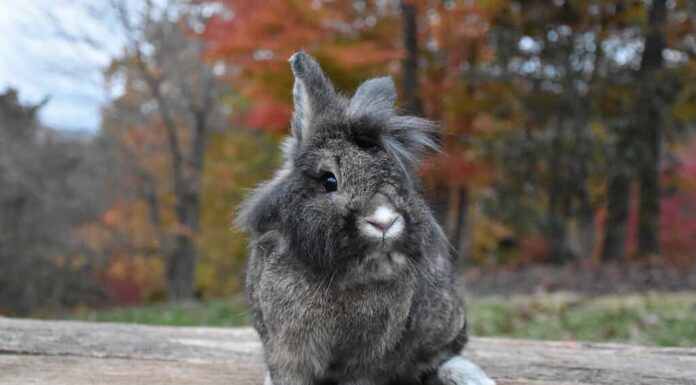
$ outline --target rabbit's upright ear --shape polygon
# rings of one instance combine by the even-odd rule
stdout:
[[[351,99],[348,109],[348,115],[361,115],[378,114],[382,113],[391,114],[393,110],[397,94],[394,82],[391,77],[380,77],[368,80],[360,85]]]
[[[294,109],[292,123],[292,132],[295,138],[300,142],[310,136],[311,132],[313,119],[324,112],[329,109],[332,102],[336,97],[335,91],[331,83],[324,74],[321,68],[314,58],[302,51],[299,51],[291,56],[289,60],[295,79],[293,93]]]
[[[438,125],[428,120],[414,116],[400,115],[396,112],[395,103],[397,94],[395,84],[391,77],[380,77],[368,80],[360,85],[351,99],[347,109],[347,115],[357,117],[368,117],[374,122],[379,122],[376,126],[380,135],[380,140],[383,148],[392,155],[394,159],[401,167],[407,176],[412,174],[419,161],[421,154],[428,149],[436,150],[440,149],[435,139]]]

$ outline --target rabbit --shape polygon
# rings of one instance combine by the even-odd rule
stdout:
[[[236,222],[249,238],[249,256],[244,287],[253,323],[261,339],[267,371],[265,385],[373,385],[406,384],[495,385],[482,370],[459,355],[467,341],[465,306],[462,287],[454,269],[446,238],[423,197],[416,172],[421,152],[439,147],[433,139],[436,125],[420,117],[397,115],[395,82],[389,77],[373,78],[362,83],[351,98],[338,93],[313,57],[301,51],[288,59],[295,78],[293,93],[294,110],[291,123],[291,136],[282,143],[284,163],[271,180],[261,184],[241,203]]]

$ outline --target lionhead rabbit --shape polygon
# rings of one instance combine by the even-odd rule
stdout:
[[[396,115],[394,105],[396,94],[394,83],[389,77],[370,79],[361,85],[350,99],[337,93],[315,60],[301,51],[289,59],[295,76],[292,136],[283,143],[285,163],[272,179],[258,187],[243,204],[236,221],[250,238],[250,257],[245,285],[254,325],[261,338],[268,370],[266,384],[281,385],[349,384],[354,385],[411,384],[485,385],[494,384],[478,367],[458,355],[467,341],[463,296],[446,240],[420,192],[416,172],[420,152],[436,146],[432,139],[433,123],[417,117]]]

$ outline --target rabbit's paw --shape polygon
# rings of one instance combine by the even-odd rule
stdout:
[[[440,366],[437,371],[437,377],[444,385],[495,385],[495,382],[488,377],[483,371],[483,370],[473,363],[459,356],[456,356],[451,358]]]
[[[267,370],[265,376],[265,377],[263,385],[273,385],[270,375],[270,374]]]

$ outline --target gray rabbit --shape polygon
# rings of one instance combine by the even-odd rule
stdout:
[[[416,169],[422,150],[438,147],[432,139],[435,125],[419,117],[397,115],[394,106],[397,90],[389,77],[371,79],[361,84],[351,99],[337,93],[314,59],[301,51],[289,58],[294,77],[292,135],[282,146],[286,162],[271,180],[260,185],[243,203],[236,222],[250,238],[250,254],[246,279],[247,297],[255,327],[262,339],[267,370],[266,385],[370,385],[409,384],[486,385],[495,384],[477,366],[458,355],[467,341],[465,307],[461,285],[456,275],[445,237],[421,194]]]

